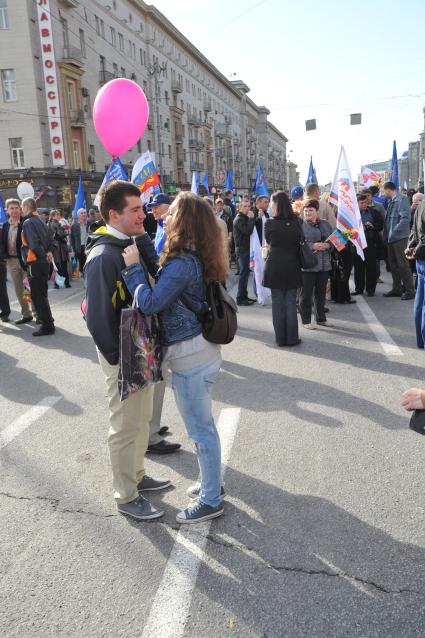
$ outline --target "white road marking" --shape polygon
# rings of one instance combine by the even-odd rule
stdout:
[[[31,424],[42,416],[62,398],[61,396],[48,396],[43,399],[37,404],[32,407],[26,412],[15,420],[8,426],[4,430],[0,431],[0,449],[7,445],[19,435],[25,431]]]
[[[85,293],[85,289],[83,288],[79,288],[78,290],[60,300],[56,301],[55,302],[50,304],[50,307],[53,308],[57,306],[67,302],[69,300],[78,296],[82,294],[84,295]],[[12,307],[19,307],[20,305],[17,299],[16,301],[11,302],[10,305]],[[54,293],[57,291],[54,289],[49,289],[49,295],[52,291]]]
[[[192,596],[200,566],[202,562],[208,534],[211,526],[211,521],[192,526],[182,526],[178,534],[166,566],[151,608],[149,616],[143,630],[142,638],[179,638],[183,636],[189,612]],[[220,435],[222,452],[223,475],[230,456],[240,417],[241,408],[226,408],[221,411],[217,426]]]
[[[357,305],[365,320],[371,329],[381,346],[387,356],[403,356],[403,352],[396,344],[384,326],[379,321],[367,302],[359,294],[357,297]]]

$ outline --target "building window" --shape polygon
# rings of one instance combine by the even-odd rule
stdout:
[[[95,17],[95,26],[97,35],[100,35],[100,21],[98,16],[96,14]]]
[[[171,160],[172,156],[172,150],[171,145],[168,145],[168,156]]]
[[[136,60],[136,50],[135,43],[132,43],[132,47],[133,59]]]
[[[120,33],[118,33],[119,43],[119,47],[120,51],[124,52],[124,38],[122,34]]]
[[[143,67],[143,49],[140,48],[140,63]]]
[[[152,150],[151,145],[151,141],[149,140],[148,139],[147,144],[148,150],[150,151]]]
[[[73,111],[76,110],[75,103],[75,86],[74,82],[70,81],[67,81],[66,84],[67,91],[68,109],[69,111]]]
[[[168,91],[165,91],[165,102],[168,106],[169,104],[169,96]]]
[[[9,138],[9,143],[11,154],[12,166],[14,169],[23,168],[25,164],[24,163],[24,151],[22,142],[22,138]]]
[[[81,168],[81,164],[80,145],[79,140],[72,139],[72,150],[73,156],[74,168],[77,169]]]
[[[128,42],[129,47],[128,48],[128,54],[131,58],[132,54],[132,44],[130,39]]]
[[[103,74],[104,74],[106,69],[105,60],[104,56],[100,56],[100,69]]]
[[[110,28],[111,34],[111,42],[114,47],[116,46],[116,30],[112,27]]]
[[[100,34],[103,39],[105,38],[105,28],[104,21],[102,20],[100,20]]]
[[[62,28],[62,35],[64,47],[67,49],[69,46],[69,41],[68,26],[67,22],[64,18],[60,18],[60,20]]]
[[[121,67],[121,77],[125,78],[126,76],[126,72],[124,67]]]
[[[113,63],[113,69],[114,77],[117,78],[119,77],[119,72],[118,65],[115,63]]]
[[[86,58],[86,51],[85,34],[83,30],[81,29],[79,30],[80,42],[80,47],[83,58]]]
[[[7,0],[0,0],[0,29],[5,29],[9,28],[8,10],[7,5]]]
[[[141,153],[142,151],[142,144],[140,139],[137,143],[137,149],[138,153]]]
[[[15,69],[6,69],[1,71],[2,84],[4,101],[8,102],[12,102],[17,100]]]

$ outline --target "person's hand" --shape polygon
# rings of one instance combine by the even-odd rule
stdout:
[[[425,408],[422,401],[422,390],[418,388],[410,388],[403,393],[402,398],[402,404],[405,409],[410,411],[415,410],[420,410]]]
[[[413,249],[411,248],[406,248],[405,253],[406,258],[410,260],[413,260],[414,258],[413,253]]]
[[[317,242],[313,244],[313,250],[318,251],[322,250],[321,249],[321,243],[319,242]]]
[[[132,264],[139,263],[140,259],[140,255],[137,246],[133,244],[125,248],[122,254],[124,260],[127,267],[131,266]]]
[[[46,256],[48,261],[51,262],[53,261],[53,255],[51,251],[47,252]]]
[[[252,219],[253,217],[254,219],[254,212],[251,210],[249,211],[247,216]]]

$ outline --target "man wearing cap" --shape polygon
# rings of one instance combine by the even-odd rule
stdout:
[[[150,430],[148,448],[148,453],[159,454],[169,454],[178,451],[182,446],[177,443],[171,443],[165,440],[163,436],[168,430],[167,426],[161,426],[161,420],[166,383],[163,381],[154,385],[154,391],[152,419],[149,424]],[[166,240],[166,236],[163,227],[163,219],[167,215],[172,200],[165,193],[158,193],[146,207],[148,211],[151,211],[157,223],[157,228],[155,238],[155,249],[158,255],[163,249]]]

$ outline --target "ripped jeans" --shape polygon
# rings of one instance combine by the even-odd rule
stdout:
[[[186,427],[189,437],[194,441],[200,472],[201,481],[200,500],[209,506],[216,507],[221,503],[221,449],[219,436],[212,413],[212,389],[219,372],[221,364],[221,356],[207,363],[192,369],[172,372],[172,385],[177,405]]]

